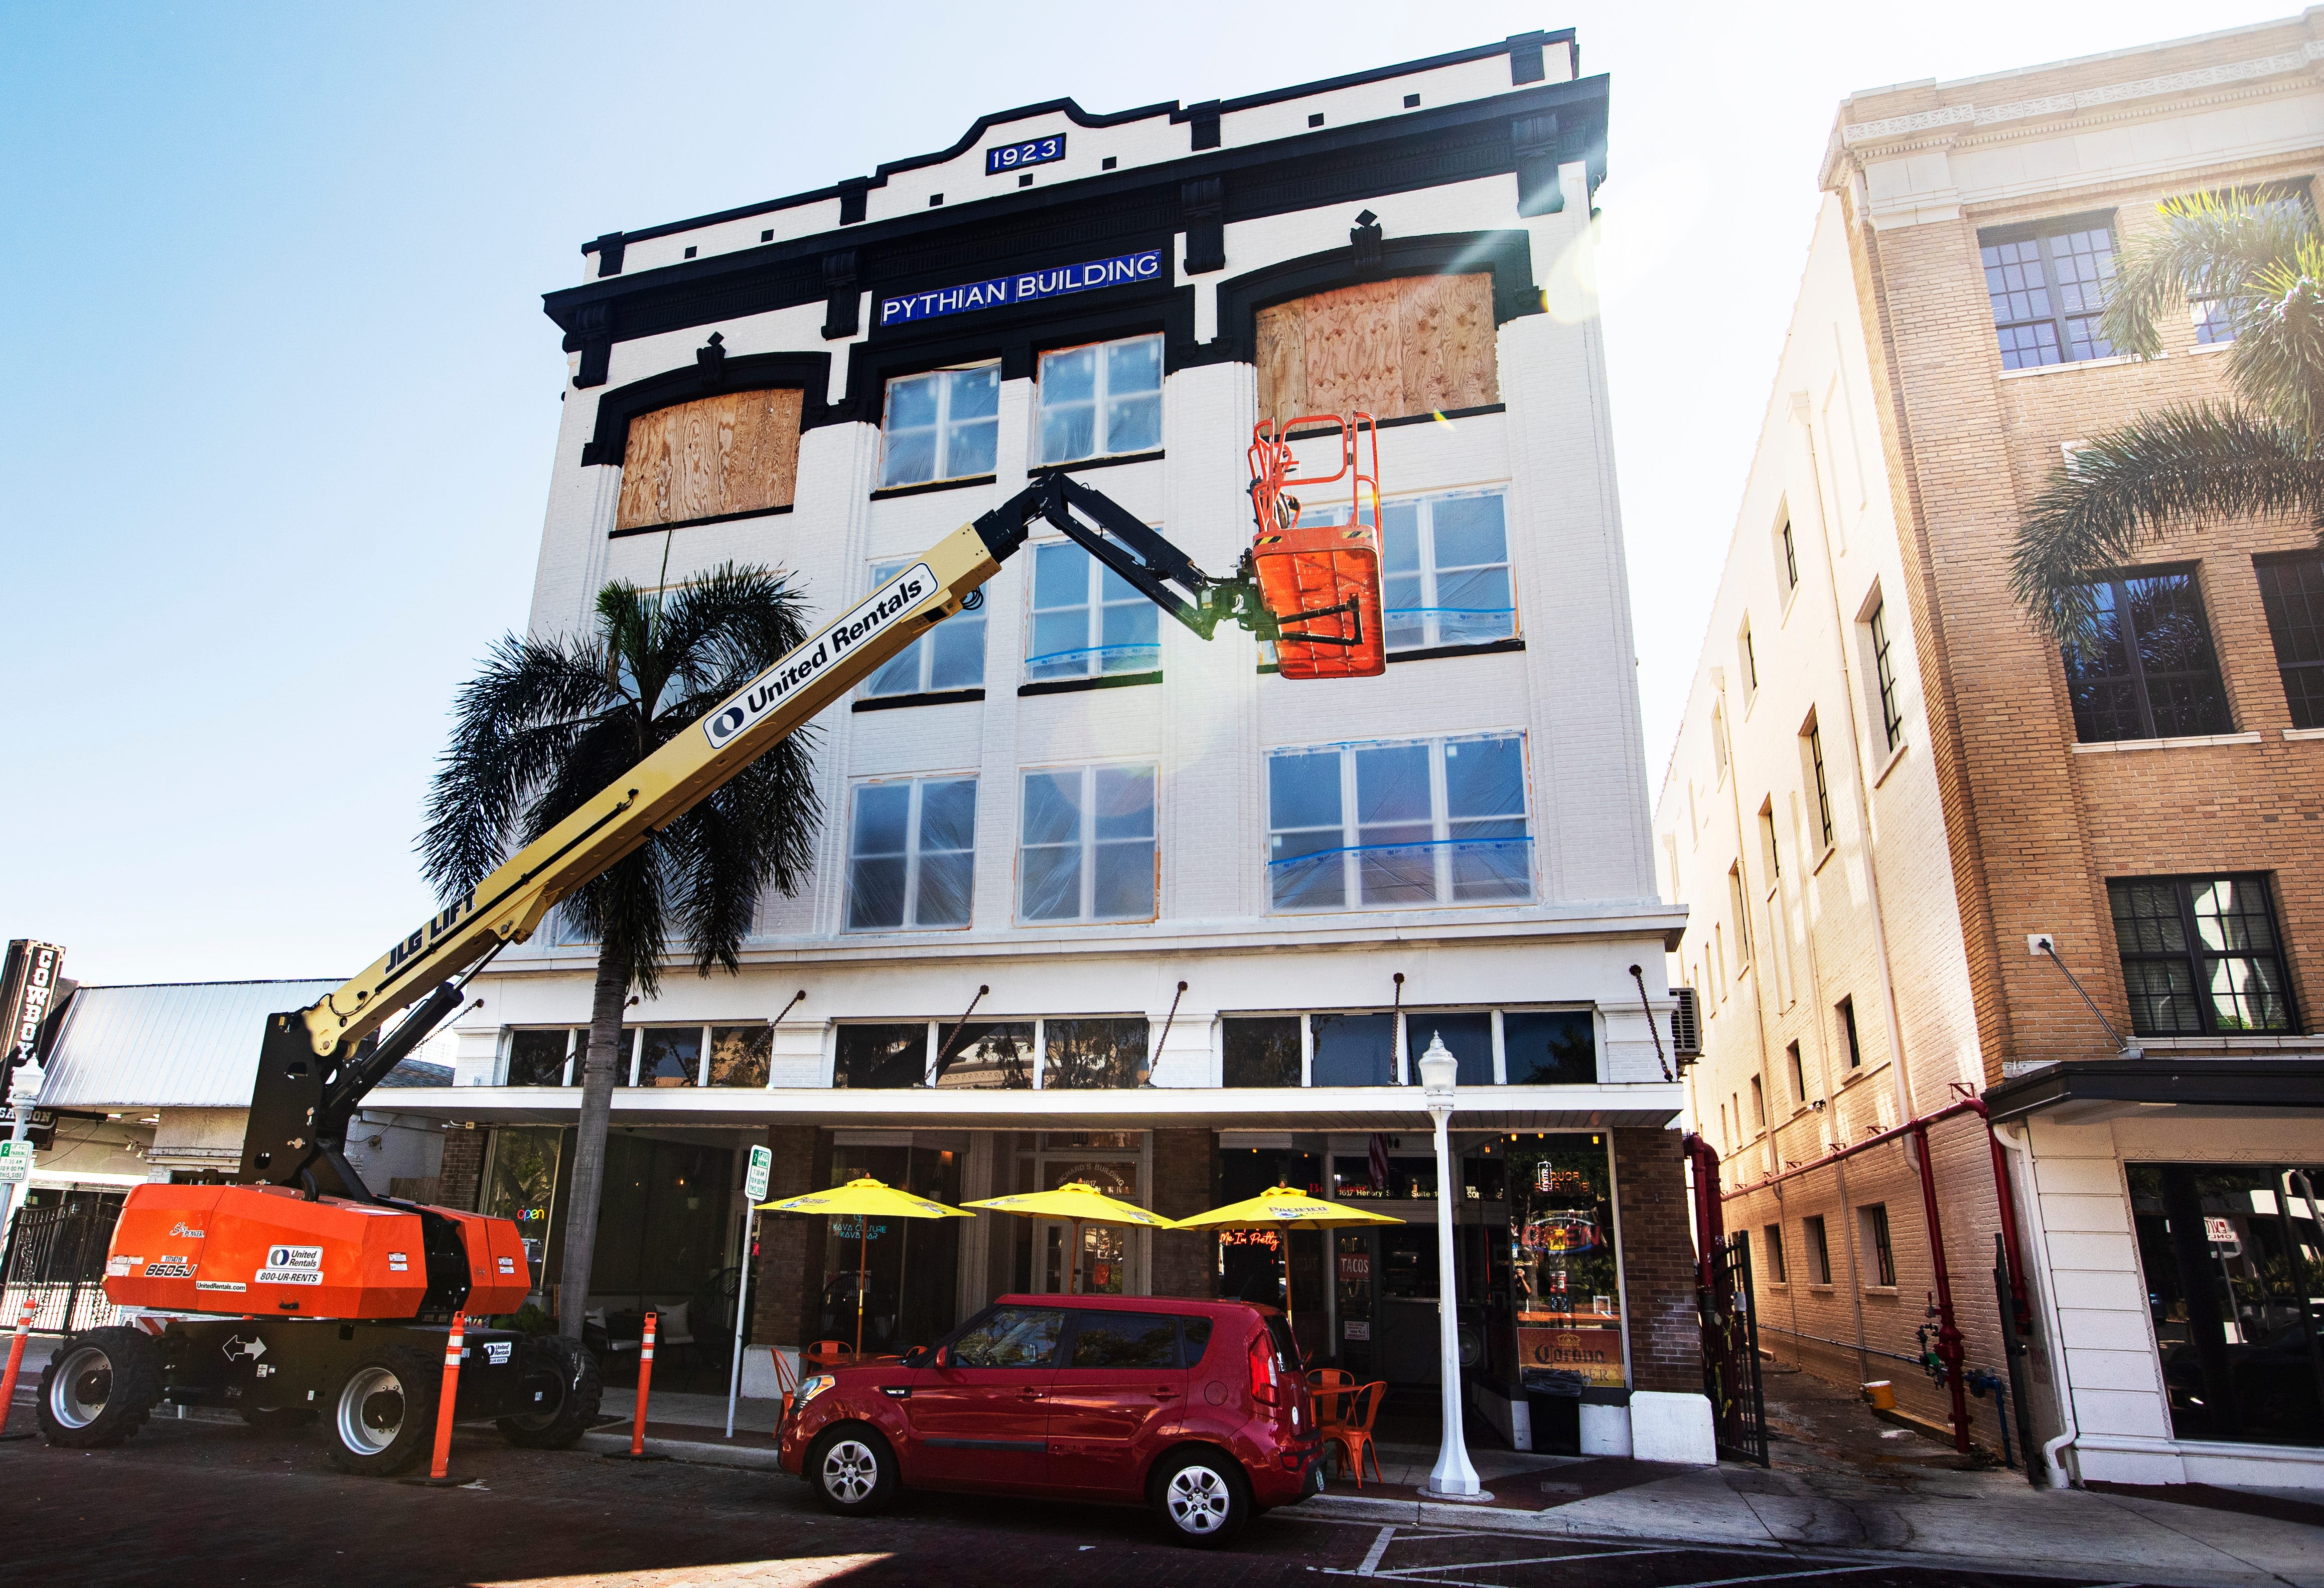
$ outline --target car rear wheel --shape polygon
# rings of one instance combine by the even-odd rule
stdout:
[[[1155,1485],[1154,1509],[1171,1536],[1179,1542],[1201,1548],[1223,1545],[1240,1530],[1253,1510],[1247,1481],[1236,1462],[1220,1452],[1194,1451],[1173,1459],[1157,1475]]]
[[[878,1432],[863,1424],[843,1424],[822,1434],[809,1449],[803,1471],[825,1509],[843,1515],[872,1515],[892,1503],[899,1483],[893,1450]]]

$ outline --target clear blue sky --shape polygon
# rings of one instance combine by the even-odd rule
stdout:
[[[579,279],[583,239],[821,185],[952,142],[978,114],[1065,95],[1094,110],[1235,95],[1489,41],[1532,27],[1578,27],[1584,72],[1613,75],[1609,222],[1638,216],[1634,269],[1607,288],[1606,318],[1653,783],[1659,777],[1765,401],[1816,201],[1814,173],[1840,96],[1868,85],[1988,71],[2179,36],[2200,24],[2185,5],[1957,4],[1934,14],[1886,5],[1248,4],[937,5],[94,5],[0,3],[0,934],[62,941],[76,978],[106,982],[352,973],[431,909],[410,849],[451,692],[490,643],[525,615],[566,363],[537,295]],[[2200,26],[2260,21],[2291,8],[2218,0]]]

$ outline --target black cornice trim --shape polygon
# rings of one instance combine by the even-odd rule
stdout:
[[[620,251],[628,243],[837,198],[844,203],[852,197],[859,206],[865,189],[885,185],[890,176],[944,162],[964,152],[994,126],[1042,115],[1063,113],[1076,126],[1099,129],[1165,115],[1174,124],[1248,109],[1342,88],[1556,43],[1568,47],[1572,77],[1579,78],[1578,45],[1573,29],[1517,34],[1501,41],[1224,101],[1210,101],[1186,108],[1175,100],[1114,113],[1088,113],[1069,96],[981,116],[955,143],[944,151],[879,164],[872,178],[846,178],[827,187],[629,232],[613,232],[581,245],[584,255],[593,254],[610,243],[614,255],[604,275],[621,271]]]
[[[1185,229],[1181,184],[1207,177],[1222,180],[1225,221],[1233,222],[1517,172],[1514,125],[1518,119],[1554,114],[1563,141],[1602,151],[1609,85],[1602,76],[1505,94],[1062,183],[1008,192],[991,198],[595,280],[543,295],[544,310],[567,334],[567,352],[827,299],[822,258],[837,248],[857,251],[857,281],[871,291],[932,288],[1109,252],[1168,245],[1170,234]],[[1592,178],[1602,174],[1602,154],[1593,152]]]
[[[859,699],[851,704],[853,712],[867,712],[953,703],[982,702],[986,697],[984,689],[978,687],[956,690]]]
[[[794,504],[788,503],[776,506],[615,529],[609,533],[608,539],[617,539],[765,517],[786,515],[794,512]]]
[[[2072,1103],[2144,1103],[2274,1111],[2285,1109],[2324,1109],[2324,1058],[2273,1059],[2244,1055],[2149,1054],[2135,1060],[2067,1060],[2001,1083],[1982,1095],[1997,1124]]]
[[[868,500],[878,501],[956,490],[987,486],[995,483],[997,475],[989,473],[976,476],[951,478],[907,485],[878,489],[869,492]]]
[[[724,357],[706,365],[699,361],[605,391],[599,399],[593,436],[583,447],[581,464],[619,466],[624,462],[629,426],[640,415],[706,396],[754,390],[797,389],[802,391],[801,432],[831,421],[825,396],[829,388],[830,353],[772,353]]]

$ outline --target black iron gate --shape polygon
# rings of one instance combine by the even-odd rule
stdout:
[[[1748,1236],[1739,1233],[1714,1244],[1707,1253],[1703,1271],[1710,1283],[1698,1286],[1706,1391],[1713,1409],[1716,1444],[1720,1455],[1770,1464]]]
[[[12,1221],[4,1274],[0,1274],[0,1323],[12,1329],[26,1300],[35,1303],[32,1328],[41,1332],[69,1333],[116,1322],[119,1313],[104,1296],[102,1285],[112,1233],[123,1199],[119,1194],[75,1192],[51,1206],[21,1207]]]

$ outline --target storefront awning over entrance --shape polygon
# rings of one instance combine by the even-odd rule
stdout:
[[[1426,1131],[1431,1124],[1416,1088],[1137,1088],[1106,1091],[796,1088],[624,1088],[613,1093],[614,1124],[753,1127],[771,1120],[844,1127],[1037,1130],[1209,1126],[1221,1129],[1365,1132]],[[1469,1130],[1591,1130],[1665,1127],[1683,1105],[1676,1085],[1482,1087],[1463,1090],[1455,1124]],[[399,1091],[394,1103],[401,1113],[493,1124],[571,1123],[578,1110],[578,1088],[414,1088]]]
[[[2142,1059],[2062,1062],[2005,1082],[1984,1094],[1996,1124],[2039,1113],[2065,1124],[2089,1124],[2141,1111],[2167,1108],[2236,1114],[2278,1109],[2324,1109],[2324,1056],[2280,1059],[2149,1057]]]

